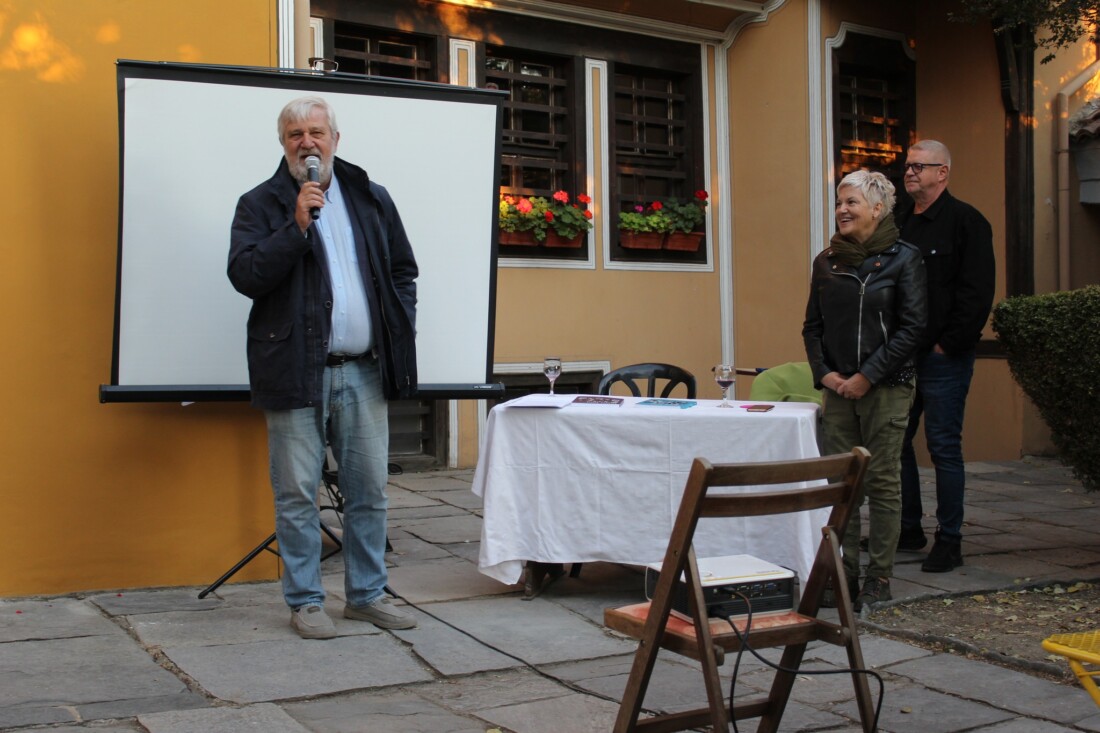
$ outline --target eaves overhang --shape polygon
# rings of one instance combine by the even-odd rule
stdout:
[[[767,17],[768,7],[778,4],[743,0],[560,0],[554,3],[537,0],[442,0],[447,4],[505,12],[521,13],[526,16],[573,22],[589,26],[619,30],[683,41],[720,43],[729,38],[742,24]]]

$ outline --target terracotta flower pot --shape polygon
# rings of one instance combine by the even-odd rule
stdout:
[[[547,231],[547,235],[544,244],[547,247],[576,248],[580,248],[582,245],[583,234],[579,233],[572,238],[568,239],[559,235],[551,229]]]
[[[509,232],[501,230],[498,233],[498,241],[501,245],[522,246],[537,246],[533,231]]]
[[[704,232],[683,232],[677,231],[668,233],[664,246],[666,250],[671,250],[697,252],[701,246],[704,236]]]
[[[620,244],[623,248],[632,249],[661,249],[663,245],[665,234],[654,232],[632,232],[620,230]]]

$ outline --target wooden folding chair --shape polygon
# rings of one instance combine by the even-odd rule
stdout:
[[[698,457],[693,463],[659,576],[650,602],[605,611],[605,625],[640,640],[613,731],[678,731],[710,725],[713,731],[727,733],[731,719],[761,718],[757,732],[773,733],[777,730],[808,642],[823,641],[846,648],[849,665],[853,670],[865,669],[840,554],[840,538],[844,533],[870,456],[866,449],[857,447],[849,454],[784,462],[714,465]],[[725,652],[740,650],[741,642],[725,620],[708,618],[692,538],[700,518],[768,516],[827,507],[832,509],[796,611],[754,618],[746,640],[751,648],[784,647],[780,666],[789,671],[776,672],[769,694],[729,706],[721,686],[717,667],[723,663]],[[651,717],[638,718],[660,646],[701,662],[709,707]],[[865,733],[872,733],[874,711],[866,674],[852,672],[856,700]],[[820,482],[827,484],[732,495],[707,495],[711,488]],[[839,625],[817,618],[824,589],[829,578],[838,592]],[[683,576],[693,618],[689,623],[671,614],[675,582]],[[745,618],[734,618],[740,632],[745,635]]]

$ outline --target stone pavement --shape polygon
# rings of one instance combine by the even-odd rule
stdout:
[[[343,603],[340,556],[325,562],[328,609],[341,636],[331,641],[303,641],[293,634],[277,583],[228,584],[201,601],[196,587],[0,600],[0,729],[131,731],[170,733],[257,731],[261,733],[486,733],[579,733],[610,730],[635,645],[601,627],[603,608],[638,601],[642,595],[642,576],[634,569],[598,563],[586,564],[579,578],[560,578],[535,600],[523,601],[521,587],[504,586],[477,573],[480,531],[479,500],[470,490],[471,471],[413,473],[391,477],[391,588],[420,618],[419,630],[388,632],[339,617]],[[894,596],[907,598],[1005,588],[1023,583],[1100,578],[1100,525],[1094,500],[1055,460],[1031,459],[1015,462],[970,464],[964,568],[942,575],[921,573],[919,553],[900,554]],[[1100,713],[1083,690],[997,665],[930,651],[875,635],[871,628],[861,635],[866,660],[886,681],[880,730],[895,733],[978,731],[985,733],[1051,733],[1100,730]],[[850,679],[844,674],[800,675],[782,726],[783,731],[858,731]],[[706,703],[698,668],[689,660],[669,654],[659,660],[645,707],[655,710],[683,709]],[[737,677],[738,694],[767,689],[771,670],[746,655]],[[845,661],[840,648],[812,646],[804,669],[842,669]],[[741,730],[755,730],[755,721],[744,721]],[[723,667],[727,685],[733,664]]]

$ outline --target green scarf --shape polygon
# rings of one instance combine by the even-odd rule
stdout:
[[[864,243],[859,243],[854,240],[839,233],[834,234],[830,241],[830,245],[841,262],[850,266],[857,267],[870,256],[877,254],[891,246],[898,240],[899,231],[894,222],[892,213],[884,217],[872,235]]]

